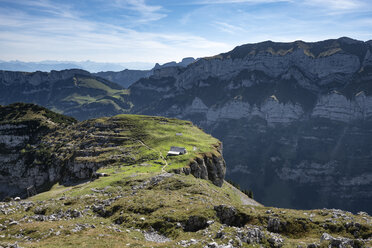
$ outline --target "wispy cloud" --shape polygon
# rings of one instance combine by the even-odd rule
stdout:
[[[166,12],[165,11],[162,6],[158,5],[150,5],[145,2],[145,0],[115,0],[114,3],[115,6],[121,8],[134,11],[138,13],[140,18],[137,18],[136,21],[138,23],[144,23],[159,20],[167,16],[164,12]]]
[[[293,2],[293,0],[202,0],[194,2],[194,4],[235,4],[233,3],[238,4],[246,3],[257,4],[269,3],[284,2]]]
[[[124,62],[132,61],[155,62],[163,63],[172,60],[179,60],[183,57],[192,56],[199,57],[212,55],[232,48],[222,42],[211,41],[203,37],[183,32],[158,32],[140,31],[114,24],[85,19],[78,15],[61,14],[62,12],[54,13],[50,16],[36,16],[20,9],[0,9],[0,49],[1,59],[10,60],[18,59],[31,61],[52,59],[61,60],[84,60],[88,59],[97,61]],[[149,20],[154,17],[150,15],[161,9],[160,7],[144,5],[144,1],[125,1],[127,6],[122,5],[123,8],[132,8],[137,11],[142,6],[141,15]],[[40,11],[50,13],[55,8],[48,5],[48,1],[40,1],[43,7]],[[64,6],[66,11],[73,8],[70,6]]]
[[[310,5],[325,8],[336,10],[354,10],[359,9],[365,6],[366,5],[362,2],[358,0],[305,0],[304,3]]]
[[[15,4],[28,7],[28,8],[43,12],[62,17],[71,18],[72,18],[77,15],[77,13],[70,5],[50,2],[49,0],[19,0],[15,1],[11,0],[0,0],[0,3],[8,3]]]
[[[216,27],[220,30],[227,33],[232,34],[236,33],[237,32],[241,32],[245,30],[241,27],[234,25],[229,24],[225,22],[216,21],[215,24]]]

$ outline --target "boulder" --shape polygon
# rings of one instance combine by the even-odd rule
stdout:
[[[231,206],[221,205],[217,206],[215,206],[214,209],[216,212],[217,216],[222,224],[227,224],[225,225],[240,227],[244,226],[249,220],[250,219],[249,215],[246,214],[239,211],[235,208]]]
[[[208,219],[204,217],[200,216],[190,216],[186,222],[184,224],[184,231],[189,232],[195,232],[202,229],[206,228],[208,225]]]

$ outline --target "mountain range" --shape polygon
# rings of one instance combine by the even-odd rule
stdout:
[[[127,69],[122,71],[116,72],[112,71],[100,72],[93,74],[95,75],[106,79],[119,84],[125,88],[127,88],[135,82],[142,78],[147,78],[152,75],[153,75],[154,71],[157,70],[164,68],[171,67],[178,67],[183,68],[196,61],[194,58],[190,57],[189,58],[185,58],[180,62],[178,62],[178,63],[174,61],[166,63],[162,65],[156,63],[152,70],[129,70]]]
[[[175,66],[184,67],[196,61],[193,57],[188,57],[179,62],[172,61],[161,65],[157,63],[155,65],[152,69],[147,69],[152,67],[152,64],[143,62],[123,63],[102,63],[90,61],[83,61],[79,62],[73,61],[48,61],[34,62],[12,61],[0,61],[0,70],[8,71],[31,72],[39,71],[44,72],[48,72],[58,70],[78,69],[87,71],[95,75],[116,83],[126,88],[141,78],[151,76],[154,70],[166,67],[171,67]],[[126,68],[133,68],[131,69],[124,69]]]
[[[140,78],[127,89],[100,77],[81,70],[74,70],[27,73],[1,71],[0,76],[0,104],[7,104],[21,101],[36,103],[65,114],[73,116],[81,120],[100,116],[130,113],[174,117],[191,121],[223,142],[225,159],[229,168],[227,177],[239,183],[244,188],[253,190],[257,200],[266,205],[300,208],[340,208],[350,210],[372,212],[372,110],[372,41],[363,42],[344,37],[337,39],[315,42],[296,41],[288,43],[266,42],[242,45],[229,52],[196,60],[186,66],[168,66],[156,69]]]

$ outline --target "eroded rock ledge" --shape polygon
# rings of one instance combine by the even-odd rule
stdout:
[[[200,157],[197,157],[193,160],[190,163],[187,167],[179,169],[174,170],[175,173],[179,173],[192,174],[194,177],[212,181],[214,185],[222,187],[226,172],[226,164],[223,158],[222,153],[222,144],[217,144],[215,147],[215,153],[201,154]]]

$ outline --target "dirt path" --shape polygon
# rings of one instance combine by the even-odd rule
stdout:
[[[154,151],[158,153],[159,153],[160,158],[164,161],[165,165],[164,166],[163,165],[161,169],[162,173],[165,173],[166,172],[165,169],[168,165],[167,161],[166,160],[160,151],[154,149],[150,147],[140,140],[137,140],[138,142],[150,150]]]

